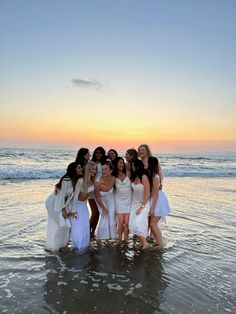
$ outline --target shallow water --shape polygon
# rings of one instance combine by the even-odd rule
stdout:
[[[140,251],[136,242],[130,237],[128,245],[118,245],[114,243],[108,246],[98,247],[95,241],[92,242],[88,252],[82,255],[72,252],[54,254],[44,251],[44,242],[47,219],[44,207],[44,200],[53,187],[55,180],[13,180],[1,182],[0,207],[0,254],[1,258],[0,291],[1,312],[6,313],[152,313],[235,313],[236,299],[236,243],[235,239],[236,223],[236,178],[172,178],[165,178],[165,188],[172,210],[167,224],[162,227],[166,244],[165,250],[159,251],[154,247],[144,252]]]

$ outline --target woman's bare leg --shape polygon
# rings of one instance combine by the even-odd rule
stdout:
[[[164,247],[163,237],[162,236],[162,232],[158,224],[158,223],[161,218],[162,217],[153,216],[155,217],[151,217],[150,222],[150,227],[153,235],[154,235],[156,243],[157,243],[158,247]]]
[[[118,240],[121,241],[122,241],[122,236],[124,232],[124,228],[125,218],[124,214],[117,214],[118,222]]]
[[[128,240],[129,230],[129,219],[130,215],[129,213],[125,213],[124,216],[124,240],[126,241]]]
[[[90,230],[91,236],[94,236],[94,233],[96,229],[99,217],[99,213],[96,203],[94,199],[88,199],[91,210],[90,225]]]

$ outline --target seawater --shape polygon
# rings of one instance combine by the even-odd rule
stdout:
[[[47,179],[54,178],[56,179],[63,175],[68,164],[75,160],[76,151],[68,150],[24,149],[6,149],[0,148],[0,180],[23,179]],[[160,154],[154,153],[154,155],[158,157],[164,171],[164,175],[168,177],[236,177],[236,153],[232,152],[220,153],[184,154]],[[124,151],[119,152],[120,156],[124,157],[125,153]]]
[[[161,155],[160,159],[165,176],[164,189],[168,197],[172,211],[166,224],[162,226],[166,247],[162,251],[152,248],[144,252],[140,251],[135,240],[130,236],[128,245],[112,243],[106,246],[98,247],[96,241],[92,241],[87,253],[80,255],[75,252],[63,252],[59,254],[52,254],[44,250],[47,216],[44,206],[44,201],[65,169],[68,163],[74,160],[76,152],[68,151],[23,150],[0,149],[0,183],[1,187],[0,200],[0,220],[1,224],[0,235],[0,308],[3,313],[179,313],[235,313],[236,301],[236,245],[235,241],[236,221],[236,198],[235,155],[231,153],[214,155]]]

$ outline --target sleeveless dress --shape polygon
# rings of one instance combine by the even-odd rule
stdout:
[[[159,190],[157,204],[156,202],[155,212],[155,216],[160,217],[162,217],[161,218],[158,223],[159,225],[162,222],[166,223],[166,217],[170,212],[171,210],[169,206],[168,200],[165,194],[162,190]],[[159,176],[157,174],[157,176],[159,180]]]
[[[101,200],[104,205],[107,209],[109,213],[108,212],[108,216],[104,217],[102,215],[102,209],[98,203],[97,204],[100,215],[97,230],[97,238],[100,239],[114,239],[116,236],[116,225],[115,208],[115,204],[114,197],[113,188],[112,188],[107,192],[100,191],[100,194]]]
[[[87,205],[87,200],[83,201],[77,201],[77,218],[72,218],[70,219],[71,225],[71,236],[72,248],[77,250],[81,252],[85,251],[88,247],[90,242],[90,230],[89,215],[89,211]],[[88,188],[88,193],[90,193],[95,190],[93,185]]]
[[[130,213],[132,197],[132,193],[131,182],[128,176],[125,177],[124,181],[123,181],[118,178],[115,179],[115,188],[116,186],[115,193],[115,205],[116,213],[119,214]]]
[[[131,185],[133,190],[133,194],[132,201],[130,217],[129,222],[129,229],[131,234],[134,234],[139,236],[146,237],[148,234],[148,218],[150,207],[150,202],[148,199],[148,201],[143,209],[139,215],[135,215],[138,208],[140,208],[141,204],[143,201],[145,193],[144,189],[144,185],[140,183],[136,184],[132,183]]]

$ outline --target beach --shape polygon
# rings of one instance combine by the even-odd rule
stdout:
[[[167,224],[161,225],[166,245],[161,251],[153,247],[146,251],[140,251],[135,240],[130,236],[128,245],[112,243],[108,246],[98,247],[96,241],[92,241],[88,251],[81,255],[75,252],[50,253],[44,250],[47,216],[44,202],[67,165],[76,156],[74,151],[58,151],[0,149],[0,183],[1,187],[0,202],[1,221],[0,238],[0,270],[0,305],[2,313],[160,313],[234,313],[236,305],[236,245],[235,241],[236,221],[236,154],[214,155],[162,155],[160,159],[165,176],[164,186],[172,211],[168,218]]]

